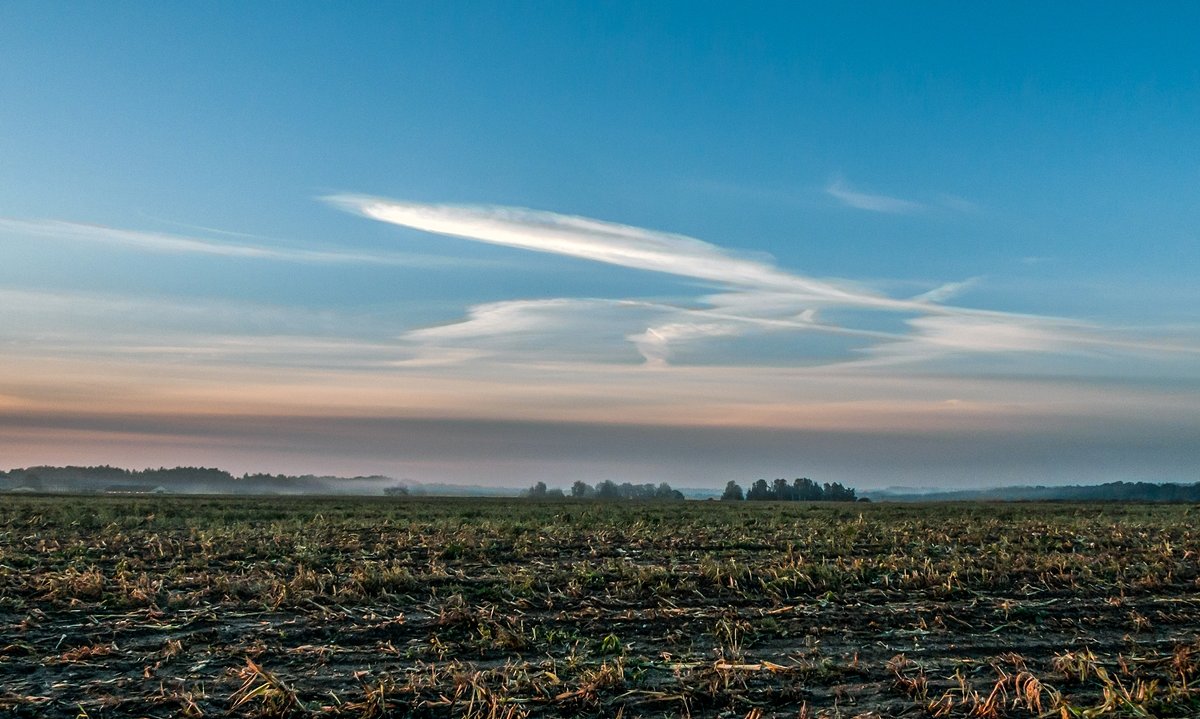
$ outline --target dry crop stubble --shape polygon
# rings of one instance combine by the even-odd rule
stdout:
[[[693,502],[677,504],[461,499],[293,499],[13,496],[0,505],[0,711],[13,716],[394,716],[551,717],[783,716],[1111,717],[1200,715],[1200,617],[1197,510],[1180,505],[841,505]]]

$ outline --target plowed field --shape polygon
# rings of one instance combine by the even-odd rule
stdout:
[[[960,504],[919,505],[710,502],[623,504],[468,499],[292,499],[8,496],[0,499],[0,715],[24,717],[228,716],[429,717],[1007,717],[1200,717],[1200,510],[1190,506]]]

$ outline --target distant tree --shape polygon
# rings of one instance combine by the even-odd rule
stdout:
[[[819,501],[823,498],[821,488],[813,480],[806,478],[798,478],[794,480],[792,489],[796,499],[799,501]]]
[[[850,502],[856,501],[855,490],[846,488],[838,482],[832,483],[825,483],[823,489],[823,498],[827,501]]]
[[[582,481],[575,481],[571,489],[571,496],[575,498],[588,498],[594,496],[596,492],[594,488]]]
[[[407,487],[398,485],[396,486],[388,487],[384,489],[384,495],[392,497],[401,497],[410,495]]]
[[[545,483],[540,481],[534,485],[523,493],[525,497],[532,499],[542,499],[546,498],[547,492],[547,487]]]
[[[746,494],[746,500],[757,501],[765,501],[773,499],[773,494],[765,479],[757,479]]]
[[[564,491],[560,488],[551,488],[546,492],[545,499],[555,500],[564,499],[565,495]]]
[[[780,478],[775,480],[772,486],[772,490],[773,498],[780,501],[793,501],[798,498],[793,495],[792,486],[784,479]]]
[[[721,500],[728,501],[742,501],[744,498],[743,490],[736,482],[731,480],[727,484],[725,489],[721,497]]]
[[[12,477],[18,481],[18,486],[23,488],[40,491],[45,489],[45,484],[39,475],[28,471],[21,473],[14,471]]]
[[[605,480],[595,486],[595,494],[598,499],[611,500],[620,498],[618,486],[610,480]]]

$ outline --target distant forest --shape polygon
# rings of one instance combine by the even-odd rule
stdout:
[[[856,489],[845,487],[838,482],[819,484],[809,478],[798,478],[789,483],[786,479],[776,479],[770,484],[764,479],[757,479],[747,491],[743,492],[742,488],[734,481],[729,481],[720,499],[726,501],[803,501],[807,502],[826,501],[847,502],[862,501],[856,495]]]
[[[569,496],[576,499],[658,501],[681,501],[686,498],[683,493],[673,489],[667,483],[653,484],[634,484],[627,482],[618,484],[610,480],[605,480],[593,486],[578,480],[572,485]],[[531,499],[562,499],[568,496],[562,489],[556,488],[548,489],[545,483],[540,481],[528,489],[523,491],[520,496]]]
[[[1133,482],[1116,481],[1097,485],[1037,486],[1020,486],[978,490],[968,490],[921,492],[898,490],[873,491],[869,495],[876,500],[916,502],[929,501],[1123,501],[1146,502],[1200,502],[1200,482],[1190,484]]]
[[[412,494],[439,493],[440,485],[425,486],[381,476],[340,477],[308,475],[245,474],[238,476],[217,468],[185,467],[132,470],[103,465],[99,466],[39,466],[0,472],[0,491],[17,492],[51,492],[129,494],[324,494],[381,495],[394,488]],[[457,488],[459,494],[468,488]]]

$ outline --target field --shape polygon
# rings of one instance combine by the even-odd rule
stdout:
[[[1200,509],[1191,505],[909,505],[697,502],[629,504],[503,500],[395,500],[9,496],[0,498],[0,715],[22,717],[222,716],[441,717],[516,719],[523,717],[1200,717]]]

